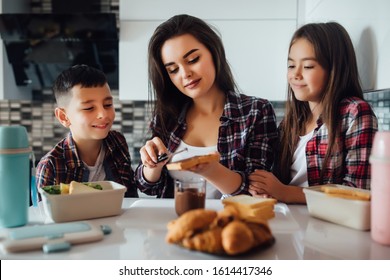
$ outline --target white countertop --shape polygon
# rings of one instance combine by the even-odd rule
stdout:
[[[232,259],[232,257],[222,257],[188,250],[165,242],[166,224],[177,217],[175,212],[173,199],[144,199],[124,198],[121,215],[105,218],[89,220],[94,225],[109,225],[112,229],[112,233],[105,236],[103,240],[91,243],[73,245],[69,251],[45,254],[41,250],[19,253],[5,253],[0,251],[0,259],[37,259],[41,260],[52,259],[86,259],[90,260],[99,259],[103,260],[136,259],[168,260],[173,259],[189,260],[194,259]],[[265,259],[269,260],[314,259],[318,260],[325,259],[364,259],[390,259],[390,246],[385,246],[378,244],[371,240],[370,231],[361,231],[323,221],[309,216],[306,206],[300,205],[286,205],[279,202],[275,208],[276,217],[269,222],[276,241],[274,245],[266,249],[263,249],[237,257],[241,259]],[[43,206],[39,203],[39,207],[30,207],[29,212],[29,225],[50,223],[43,210]],[[206,200],[206,208],[218,210],[222,208],[221,200]]]

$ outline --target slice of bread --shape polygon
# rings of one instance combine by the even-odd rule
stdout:
[[[216,153],[206,155],[196,156],[190,158],[175,162],[169,163],[166,166],[168,170],[187,170],[199,164],[204,163],[208,163],[214,161],[219,161],[220,159],[220,155]]]
[[[365,200],[367,201],[371,199],[371,196],[369,192],[364,192],[358,189],[355,190],[351,189],[346,189],[329,186],[322,186],[320,190],[330,196],[343,198],[347,199],[358,200]]]
[[[72,181],[69,186],[69,194],[85,193],[88,192],[99,192],[100,190],[94,188],[86,185],[85,184],[74,181]]]
[[[259,222],[269,220],[275,216],[274,211],[274,206],[278,200],[271,198],[257,198],[252,196],[246,195],[236,195],[238,196],[233,196],[226,198],[221,202],[226,206],[233,206],[238,212],[241,219],[252,222]]]
[[[233,203],[237,204],[253,209],[255,208],[264,207],[268,205],[272,205],[272,206],[276,203],[276,199],[270,198],[260,198],[247,195],[237,195],[235,196],[228,197],[223,200],[224,205],[225,204]]]

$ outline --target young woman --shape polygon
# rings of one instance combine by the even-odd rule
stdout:
[[[280,141],[278,157],[275,168],[275,176],[269,172],[259,170],[250,175],[251,182],[250,191],[251,195],[270,196],[287,203],[306,203],[302,187],[331,183],[340,184],[366,189],[370,187],[370,174],[369,159],[374,135],[377,130],[377,120],[370,106],[363,98],[363,93],[359,82],[356,58],[352,43],[347,32],[340,24],[333,22],[304,25],[295,32],[290,43],[288,59],[288,97],[285,116],[279,127],[280,133]]]
[[[274,111],[270,103],[263,99],[238,94],[234,80],[226,58],[222,41],[215,31],[201,19],[187,15],[177,15],[158,26],[149,42],[149,71],[151,98],[155,98],[154,116],[151,126],[152,137],[140,150],[142,162],[136,170],[136,179],[139,189],[147,194],[159,197],[174,197],[173,179],[202,176],[207,182],[207,197],[220,198],[224,195],[233,195],[248,192],[249,182],[248,175],[256,169],[271,170],[273,163],[273,146],[277,140],[276,121]],[[165,166],[169,160],[157,163],[158,155],[174,152],[186,147],[187,152],[179,154],[169,159],[173,162],[196,155],[202,155],[216,152],[220,154],[220,161],[204,164],[200,164],[188,171],[168,171]]]

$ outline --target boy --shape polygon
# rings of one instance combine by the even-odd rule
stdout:
[[[69,134],[41,159],[37,166],[36,179],[37,188],[49,185],[57,185],[61,183],[69,183],[73,180],[80,182],[88,182],[106,180],[114,181],[127,187],[126,197],[139,197],[134,181],[134,173],[131,167],[131,160],[125,138],[121,133],[111,130],[115,115],[112,95],[104,73],[86,65],[75,65],[61,73],[54,82],[53,89],[58,107],[55,110],[55,116],[62,125],[70,130]]]

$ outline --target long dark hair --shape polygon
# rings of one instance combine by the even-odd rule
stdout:
[[[161,56],[161,49],[163,45],[168,39],[185,34],[191,34],[211,52],[216,72],[215,83],[221,90],[225,92],[237,89],[233,76],[225,55],[225,51],[221,39],[215,30],[203,20],[189,15],[182,14],[174,16],[157,27],[149,42],[148,51],[149,96],[149,100],[154,104],[153,113],[155,120],[158,124],[155,128],[154,135],[157,135],[166,141],[170,132],[176,124],[180,113],[185,104],[193,100],[179,91],[171,81],[169,76],[163,64]]]
[[[354,96],[363,99],[363,93],[359,79],[356,57],[352,42],[347,32],[343,26],[335,22],[330,22],[326,23],[311,23],[304,25],[297,30],[292,37],[289,48],[299,39],[307,39],[313,46],[316,58],[319,64],[324,68],[328,75],[327,85],[322,93],[321,100],[323,107],[322,116],[322,120],[328,129],[328,146],[324,162],[322,166],[325,167],[330,158],[332,152],[337,146],[337,142],[340,132],[338,128],[339,122],[338,114],[340,101],[345,98]],[[280,165],[277,169],[278,176],[284,183],[288,183],[291,179],[290,170],[293,154],[296,148],[299,138],[305,131],[305,125],[312,115],[308,102],[297,100],[290,86],[288,86],[288,95],[286,105],[286,113],[281,125]],[[321,182],[323,178],[324,168],[321,170]]]

